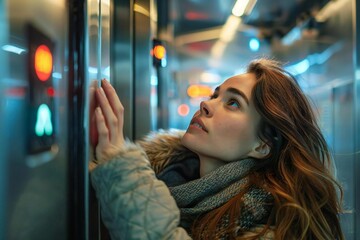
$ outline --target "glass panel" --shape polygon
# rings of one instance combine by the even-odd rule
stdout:
[[[99,44],[100,40],[99,35],[100,30],[99,25],[99,17],[100,13],[99,4],[98,0],[88,0],[88,34],[87,38],[88,44],[88,68],[87,66],[88,72],[88,80],[91,81],[101,79],[100,70],[99,72],[100,66],[100,52]]]
[[[110,80],[110,1],[108,0],[101,0],[101,16],[100,21],[101,31],[100,46],[99,46],[101,50],[101,65],[100,63],[101,76],[99,77],[104,78]]]

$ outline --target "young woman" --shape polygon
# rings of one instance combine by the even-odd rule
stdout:
[[[342,189],[331,174],[331,157],[325,141],[317,125],[309,103],[293,78],[277,62],[267,59],[258,59],[250,63],[246,73],[229,78],[217,88],[212,96],[200,104],[200,108],[194,115],[186,132],[155,132],[136,144],[123,140],[123,108],[114,90],[107,81],[102,81],[102,88],[96,90],[96,95],[99,106],[95,110],[94,132],[99,138],[95,145],[96,159],[91,168],[91,179],[101,205],[103,220],[113,239],[294,239],[344,239],[338,217],[341,208],[338,193],[342,198]]]

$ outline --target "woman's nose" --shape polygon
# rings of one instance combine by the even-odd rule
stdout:
[[[200,104],[200,112],[205,116],[210,117],[212,115],[212,111],[209,104],[207,102],[203,101]]]

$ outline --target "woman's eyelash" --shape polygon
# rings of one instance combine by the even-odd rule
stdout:
[[[217,98],[219,96],[217,95],[219,94],[215,93],[211,95],[210,98],[211,99]]]
[[[228,106],[231,106],[235,104],[236,106],[233,107],[239,108],[241,107],[241,106],[240,102],[236,99],[235,98],[231,98],[226,101]],[[212,94],[209,98],[210,100],[213,99],[217,98],[218,97],[218,93],[216,93]]]
[[[228,104],[229,106],[233,106],[231,105],[236,104],[236,107],[239,108],[241,107],[241,105],[238,100],[234,99],[229,99]]]

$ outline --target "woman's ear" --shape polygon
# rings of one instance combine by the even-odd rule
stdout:
[[[267,157],[271,150],[271,147],[263,141],[261,139],[260,141],[252,150],[248,155],[250,157],[256,158],[258,159],[262,159],[266,157]]]

